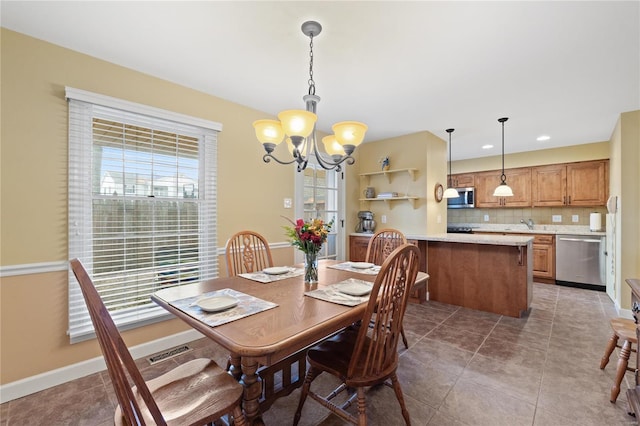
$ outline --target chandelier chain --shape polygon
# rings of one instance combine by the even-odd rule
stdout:
[[[315,95],[315,83],[313,77],[313,61],[314,57],[313,52],[313,34],[310,34],[310,51],[309,55],[310,59],[309,68],[309,79],[308,83],[309,85],[309,89],[308,93],[311,95]]]

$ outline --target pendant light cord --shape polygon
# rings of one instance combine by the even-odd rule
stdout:
[[[448,188],[452,188],[451,179],[451,133],[455,130],[453,129],[446,129],[446,131],[449,135],[449,169],[448,184]]]
[[[502,124],[502,165],[501,184],[506,184],[506,176],[504,170],[504,122],[508,120],[508,119],[509,118],[505,117],[497,120]]]

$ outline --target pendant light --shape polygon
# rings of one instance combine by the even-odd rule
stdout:
[[[497,120],[502,124],[502,167],[501,182],[495,190],[492,196],[501,197],[506,197],[514,195],[512,189],[507,185],[506,180],[506,176],[504,172],[504,122],[508,120],[508,117],[504,117]]]
[[[456,189],[452,187],[451,180],[451,133],[455,130],[451,128],[452,129],[446,129],[446,131],[449,135],[449,169],[447,189],[443,192],[443,198],[455,198],[459,197],[459,193]]]

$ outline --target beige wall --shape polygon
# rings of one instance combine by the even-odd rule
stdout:
[[[640,278],[640,135],[640,111],[622,113],[612,135],[611,140],[610,194],[619,196],[619,209],[616,217],[618,225],[617,242],[616,246],[618,255],[616,279],[620,291],[617,297],[618,301],[623,308],[629,309],[631,305],[631,296],[629,288],[624,279],[629,278]]]
[[[359,185],[354,185],[350,200],[364,199],[363,192],[367,186],[373,186],[377,192],[394,191],[402,195],[406,194],[419,197],[414,206],[409,201],[393,201],[388,204],[382,201],[362,202],[353,210],[371,210],[374,214],[378,229],[389,227],[400,229],[406,234],[432,234],[446,231],[446,203],[436,203],[433,193],[435,183],[439,182],[446,186],[446,142],[427,131],[363,144],[358,148],[357,173],[367,173],[381,170],[380,158],[388,156],[390,160],[390,169],[400,169],[413,168],[417,169],[415,179],[410,179],[408,173],[399,173],[390,175],[391,182],[383,175],[367,177],[359,177]],[[384,214],[388,223],[383,224],[381,219]],[[352,229],[355,230],[356,220]]]
[[[293,198],[293,172],[290,168],[262,162],[263,149],[255,139],[251,123],[266,114],[242,106],[7,30],[2,28],[1,99],[1,152],[0,261],[1,267],[67,260],[67,106],[64,96],[64,87],[69,86],[223,123],[223,130],[219,137],[218,212],[218,245],[222,246],[231,234],[241,229],[250,228],[264,234],[270,242],[284,242],[285,238],[281,229],[282,215],[291,216],[291,210],[283,208],[283,197]],[[67,272],[52,272],[3,278],[0,285],[1,383],[6,383],[92,358],[101,354],[94,340],[70,346],[67,335]],[[127,343],[133,345],[153,340],[186,329],[180,322],[174,320],[124,333]],[[274,255],[292,259],[292,250],[287,248]],[[221,262],[221,274],[227,270]]]

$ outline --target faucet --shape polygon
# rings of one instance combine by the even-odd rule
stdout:
[[[526,223],[523,218],[522,220],[521,218],[520,223],[526,224],[529,230],[533,230],[534,226],[534,222],[530,217]]]

